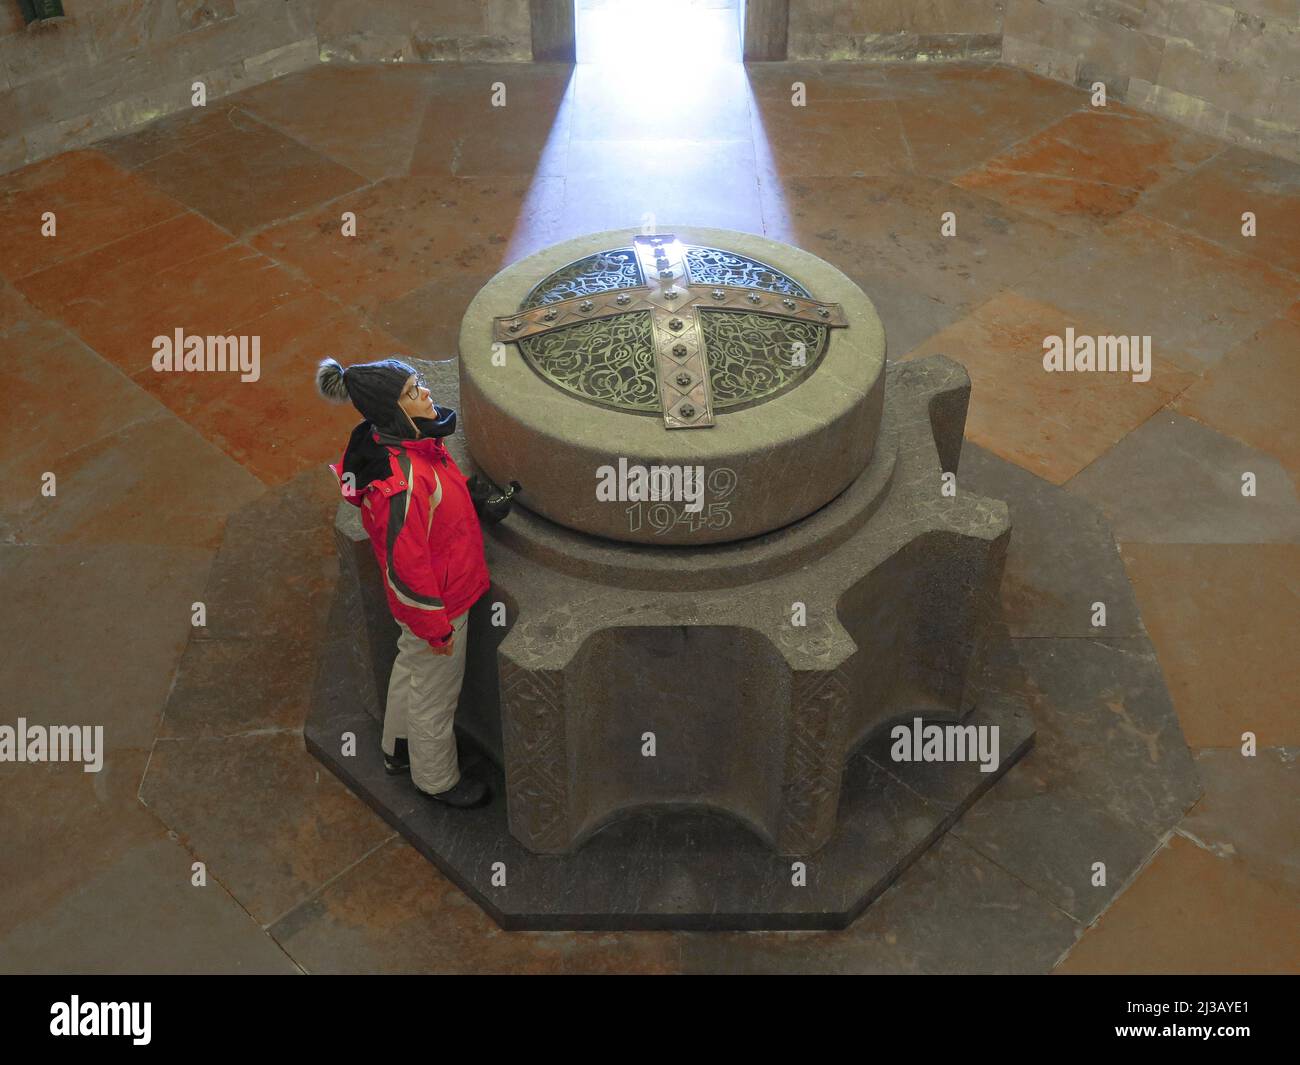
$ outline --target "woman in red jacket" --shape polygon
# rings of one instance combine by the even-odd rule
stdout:
[[[341,460],[330,467],[339,478],[344,499],[359,507],[385,584],[388,602],[401,631],[388,689],[383,736],[384,763],[391,773],[409,768],[415,787],[439,801],[458,808],[481,806],[491,798],[486,782],[459,771],[454,732],[454,715],[464,676],[467,611],[490,585],[479,520],[469,486],[440,439],[454,431],[456,411],[436,406],[416,369],[392,358],[345,368],[333,359],[322,360],[317,371],[317,388],[327,398],[341,402],[350,400],[365,419],[355,428]]]

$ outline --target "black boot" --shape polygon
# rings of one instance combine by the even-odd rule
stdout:
[[[485,781],[478,777],[463,773],[459,782],[451,788],[439,793],[424,793],[434,800],[456,808],[466,809],[480,807],[488,803],[491,798],[491,792]]]
[[[395,750],[393,755],[384,754],[384,763],[386,772],[390,775],[397,775],[409,771],[410,766],[408,744],[408,740],[403,738],[395,740]]]

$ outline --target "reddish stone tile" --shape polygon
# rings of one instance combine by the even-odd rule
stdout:
[[[1043,217],[1058,225],[1066,226],[1080,232],[1086,232],[1090,224],[1103,223],[1128,211],[1136,205],[1140,197],[1138,189],[1074,179],[981,168],[954,179],[955,184],[1016,206],[1020,210]]]
[[[1020,209],[1063,221],[1105,222],[1132,208],[1147,190],[1177,177],[1220,150],[1222,143],[1151,116],[1131,111],[1119,112],[1090,109],[1069,114],[1045,130],[955,179],[955,183],[1016,205]]]
[[[366,179],[265,125],[246,112],[231,110],[210,115],[195,126],[201,130],[206,123],[218,130],[144,164],[138,172],[166,192],[237,236],[295,215],[365,184]]]
[[[0,507],[20,506],[30,501],[43,473],[72,452],[101,437],[121,430],[126,425],[159,414],[159,404],[62,327],[43,320],[31,320],[15,326],[0,338],[0,364],[5,367],[5,416],[0,425],[0,457],[6,472],[0,483]],[[54,429],[55,424],[69,427],[65,432]]]
[[[97,151],[71,151],[0,177],[0,229],[6,236],[0,247],[0,275],[16,280],[88,252],[181,213],[184,206]],[[46,211],[56,214],[56,237],[42,237],[42,215]]]
[[[1145,190],[1168,178],[1170,171],[1187,171],[1222,149],[1222,143],[1138,111],[1090,108],[1067,115],[1046,130],[987,162],[987,168],[1071,178]]]
[[[506,177],[555,176],[567,167],[566,149],[570,133],[570,85],[574,69],[565,64],[471,64],[440,75],[431,88],[410,162],[410,174],[426,176],[476,176],[500,180]],[[493,106],[496,85],[505,86],[505,106]]]
[[[888,293],[894,285],[905,284],[929,299],[960,309],[980,302],[1069,251],[1079,239],[982,196],[930,178],[912,175],[905,177],[861,178],[792,177],[781,188],[762,188],[766,235],[811,251],[840,268],[872,294],[878,284]],[[950,210],[956,217],[956,234],[948,238],[941,234],[942,216]]]
[[[1143,620],[1152,638],[1186,739],[1190,747],[1240,747],[1243,731],[1255,732],[1259,748],[1300,744],[1295,694],[1300,682],[1300,630],[1295,623],[1295,605],[1300,595],[1300,546],[1292,544],[1156,545],[1125,543],[1120,548],[1141,608]]]
[[[57,495],[41,496],[39,485],[33,486],[30,497],[0,511],[0,538],[12,543],[126,543],[216,548],[227,513],[263,490],[259,482],[167,412],[132,423],[117,433],[94,440],[48,466],[56,476]]]
[[[1245,255],[1250,255],[1293,273],[1300,273],[1300,164],[1235,146],[1229,147],[1184,178],[1151,195],[1140,209],[1145,213]],[[1242,214],[1248,210],[1256,215],[1256,236],[1244,237]]]
[[[59,316],[68,304],[94,303],[95,287],[100,279],[118,272],[133,283],[137,292],[146,291],[148,286],[140,284],[140,278],[152,278],[164,271],[233,245],[233,238],[212,223],[189,211],[184,211],[158,224],[123,236],[96,250],[85,253],[60,264],[58,268],[38,273],[20,281],[17,286],[31,302],[50,315]]]
[[[1300,289],[1295,280],[1256,261],[1136,212],[1109,225],[1096,238],[1081,242],[1060,258],[1048,259],[1017,284],[1018,291],[1085,316],[1112,322],[1118,331],[1151,335],[1156,352],[1199,374],[1293,303]]]
[[[20,323],[40,320],[43,316],[30,304],[14,286],[0,277],[0,335],[6,332]]]
[[[411,350],[318,293],[311,291],[263,316],[241,323],[239,333],[260,338],[260,377],[252,382],[231,373],[156,373],[146,366],[132,378],[238,463],[268,484],[280,484],[304,469],[336,460],[359,416],[350,404],[333,404],[319,397],[313,380],[319,360],[328,355],[347,363],[369,361],[390,356],[412,357]]]
[[[1206,793],[1179,826],[1181,832],[1219,856],[1239,859],[1244,870],[1257,879],[1270,880],[1300,893],[1300,764],[1293,752],[1285,748],[1259,749],[1251,756],[1244,755],[1239,747],[1197,752],[1196,769]],[[1260,810],[1276,810],[1277,816],[1259,817]]]
[[[266,230],[253,238],[253,244],[268,255],[299,268],[318,287],[349,305],[371,310],[380,303],[391,301],[432,280],[486,281],[502,267],[508,247],[513,253],[518,232],[528,231],[530,245],[550,244],[554,226],[553,215],[529,209],[536,191],[525,178],[509,177],[496,180],[471,178],[411,177],[386,180],[299,219]],[[339,218],[342,211],[356,212],[357,236],[342,237]]]
[[[407,172],[426,105],[436,79],[427,67],[364,66],[325,64],[245,90],[233,102],[304,145],[373,181]]]
[[[794,177],[823,176],[874,176],[903,172],[909,166],[905,139],[895,106],[891,100],[815,101],[801,107],[792,106],[789,100],[760,99],[753,101],[753,138],[760,180],[781,184]]]
[[[1300,482],[1300,431],[1296,417],[1296,398],[1300,376],[1300,314],[1274,321],[1238,346],[1176,401],[1176,410],[1278,458],[1288,468],[1294,478]]]
[[[1154,974],[1295,973],[1300,967],[1300,933],[1294,917],[1300,894],[1250,877],[1238,862],[1214,856],[1176,835],[1092,928],[1085,933],[1056,972],[1064,974]]]
[[[188,213],[47,272],[24,279],[17,287],[46,313],[62,319],[103,356],[130,375],[151,367],[154,337],[172,335],[179,328],[190,334],[225,335],[241,333],[241,325],[306,292],[310,287],[246,245],[234,242],[216,226]]]
[[[682,952],[683,934],[674,932],[638,932],[606,933],[572,933],[565,955],[564,972],[570,974],[615,975],[620,974],[674,974],[682,971]]]
[[[1158,355],[1153,356],[1150,381],[1136,382],[1123,372],[1048,372],[1043,367],[1044,337],[1063,336],[1067,327],[1073,327],[1078,335],[1108,335],[1122,327],[1102,320],[1083,320],[1061,309],[1008,291],[996,296],[963,319],[920,344],[907,358],[942,353],[962,362],[972,378],[972,394],[965,435],[974,442],[1056,484],[1063,484],[1193,382],[1194,377]]]
[[[922,173],[948,177],[976,165],[1082,106],[1087,100],[1078,90],[1011,67],[957,64],[922,65],[900,64],[884,66],[889,88],[901,122],[911,167]]]

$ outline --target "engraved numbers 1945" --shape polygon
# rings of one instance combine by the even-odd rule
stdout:
[[[688,511],[686,502],[637,502],[625,509],[629,519],[629,531],[636,532],[642,527],[643,522],[653,529],[657,535],[662,535],[677,527],[683,526],[693,532],[703,529],[726,529],[732,522],[729,497],[736,489],[737,479],[734,469],[719,467],[707,472],[705,486],[705,504],[697,511]]]

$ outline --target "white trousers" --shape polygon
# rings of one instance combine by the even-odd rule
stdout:
[[[398,652],[392,668],[387,696],[382,744],[385,754],[394,755],[396,740],[407,738],[412,782],[423,791],[436,794],[454,787],[460,779],[454,730],[454,718],[465,670],[468,611],[453,620],[454,648],[451,655],[436,655],[426,641],[399,622]]]

